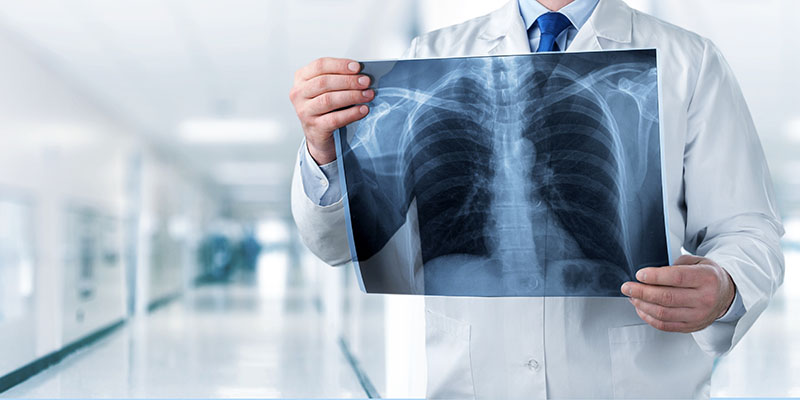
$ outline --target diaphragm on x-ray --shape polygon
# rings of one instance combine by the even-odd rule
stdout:
[[[547,53],[522,55],[365,62],[363,72],[372,77],[376,95],[365,118],[335,133],[351,255],[361,287],[365,292],[457,296],[620,296],[619,287],[643,267],[669,265],[664,203],[659,108],[659,86],[656,49],[573,53]]]

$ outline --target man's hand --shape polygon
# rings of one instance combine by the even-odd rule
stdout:
[[[337,129],[362,118],[368,113],[368,107],[364,105],[353,107],[354,105],[369,102],[374,96],[374,92],[369,89],[370,80],[367,76],[358,74],[361,68],[360,64],[354,60],[331,58],[319,58],[296,72],[293,87],[290,92],[290,97],[303,128],[309,153],[320,166],[336,159],[335,145],[332,133]]]
[[[676,260],[674,266],[640,269],[635,276],[642,283],[632,282],[625,282],[621,288],[623,294],[627,295],[641,318],[650,325],[660,330],[687,333],[702,330],[727,312],[735,296],[735,285],[729,274],[712,260],[702,257],[683,255]]]

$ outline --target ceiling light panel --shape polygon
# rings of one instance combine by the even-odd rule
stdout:
[[[279,141],[281,137],[281,125],[275,121],[266,119],[215,119],[201,118],[186,120],[179,125],[179,135],[182,140],[189,143],[204,144],[230,144],[253,143],[274,143]]]

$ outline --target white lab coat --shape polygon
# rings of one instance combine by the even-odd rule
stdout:
[[[662,89],[662,132],[665,138],[666,185],[672,259],[679,257],[682,246],[689,252],[711,258],[727,270],[735,282],[747,312],[736,322],[716,322],[702,331],[689,334],[662,332],[642,322],[626,298],[426,298],[426,342],[429,398],[494,399],[542,398],[670,398],[709,397],[713,359],[731,350],[765,308],[783,279],[784,265],[779,243],[783,230],[775,204],[769,173],[752,119],[735,78],[717,48],[708,40],[632,9],[620,0],[601,0],[593,14],[574,39],[567,51],[636,48],[658,48]],[[529,53],[529,43],[516,0],[510,0],[506,6],[488,15],[415,38],[406,56],[414,58],[452,56]],[[292,210],[305,244],[328,264],[341,264],[349,260],[342,201],[326,207],[317,206],[304,195],[300,173],[296,170],[292,190]]]

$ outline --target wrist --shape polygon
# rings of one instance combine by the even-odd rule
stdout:
[[[310,140],[306,139],[306,145],[309,153],[316,163],[321,166],[329,163],[336,160],[336,156],[335,145],[331,136],[330,140],[326,143],[321,145],[312,143]]]
[[[723,299],[722,303],[724,306],[721,312],[717,317],[717,319],[723,317],[728,311],[732,305],[735,298],[736,291],[736,287],[735,283],[729,273],[722,268],[721,267],[724,277],[726,281],[723,285],[724,289],[723,293]]]

